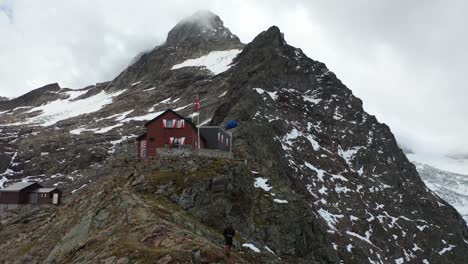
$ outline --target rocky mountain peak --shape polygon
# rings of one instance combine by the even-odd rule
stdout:
[[[166,45],[177,46],[182,45],[186,42],[195,42],[201,40],[212,42],[220,42],[241,43],[238,37],[231,33],[229,29],[225,27],[223,22],[219,16],[208,10],[201,10],[186,18],[179,22],[168,34]]]
[[[295,56],[294,51],[296,49],[288,45],[287,44],[284,38],[284,35],[277,26],[273,26],[265,31],[261,32],[258,36],[254,38],[252,42],[248,43],[243,50],[243,53],[238,57],[236,62],[241,61],[246,65],[253,65],[260,64],[268,66],[271,63],[277,63],[278,59],[282,60],[286,58],[293,57]]]
[[[0,110],[5,109],[9,109],[14,107],[29,106],[35,106],[59,97],[60,96],[56,93],[61,90],[61,88],[58,83],[51,83],[39,88],[29,92],[19,97],[15,98],[11,100],[5,100],[7,101],[0,100]]]
[[[214,51],[222,51],[238,49],[242,49],[244,45],[236,35],[232,34],[230,30],[226,27],[220,17],[210,11],[199,11],[188,17],[182,20],[169,31],[166,42],[148,52],[141,53],[132,60],[131,65],[124,73],[132,75],[137,79],[141,79],[149,73],[152,77],[155,73],[164,75],[171,67],[188,59],[195,59]],[[123,86],[128,80],[122,82]],[[121,79],[122,75],[116,78]]]
[[[214,28],[221,27],[223,27],[223,22],[218,15],[208,10],[199,10],[190,16],[182,20],[179,24],[198,24],[202,26]]]
[[[252,43],[263,44],[267,45],[280,47],[286,44],[284,37],[284,35],[277,26],[271,26],[271,27],[259,34],[252,42]]]

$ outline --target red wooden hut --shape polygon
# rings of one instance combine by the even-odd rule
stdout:
[[[150,121],[148,121],[145,125],[147,132],[137,138],[138,146],[138,152],[141,159],[149,156],[156,156],[156,148],[196,148],[198,144],[197,126],[187,119],[170,109],[169,109]],[[205,144],[205,140],[201,137],[200,147],[204,148]]]

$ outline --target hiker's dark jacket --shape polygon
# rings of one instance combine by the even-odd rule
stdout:
[[[232,245],[232,241],[234,236],[235,236],[235,230],[231,228],[225,228],[223,233],[224,235],[224,239],[225,237],[226,244],[231,245]]]

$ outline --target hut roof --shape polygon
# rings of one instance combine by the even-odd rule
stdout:
[[[147,134],[146,131],[145,133],[137,137],[136,140],[138,141],[144,138]]]
[[[35,184],[38,184],[35,182],[20,182],[13,184],[5,188],[0,190],[1,191],[9,191],[13,192],[15,191],[19,191]]]
[[[45,193],[49,193],[55,190],[57,190],[57,188],[40,188],[36,189],[30,192]]]
[[[151,120],[147,122],[146,122],[144,126],[147,127],[152,123],[154,122],[168,113],[172,113],[174,114],[185,121],[188,125],[192,126],[195,131],[197,131],[197,127],[192,121],[187,118],[184,117],[171,109],[168,109],[162,113]],[[141,135],[136,138],[136,141],[139,141],[143,139],[147,134],[146,131],[145,133]],[[202,135],[200,136],[201,140],[207,141],[206,140],[206,138]]]
[[[144,126],[146,127],[155,121],[162,117],[168,113],[172,113],[179,117],[179,118],[183,119],[196,130],[197,128],[197,126],[190,120],[184,117],[171,109],[168,109],[162,113],[146,123],[145,124]]]

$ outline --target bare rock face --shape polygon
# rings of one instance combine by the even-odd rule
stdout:
[[[126,84],[130,81],[138,81],[144,78],[150,78],[147,82],[157,83],[163,79],[174,78],[174,81],[194,78],[193,73],[184,72],[184,75],[178,75],[168,74],[168,70],[175,64],[180,63],[186,60],[200,57],[214,51],[219,51],[235,49],[241,49],[243,46],[238,37],[231,33],[229,29],[225,27],[222,20],[216,15],[209,11],[200,11],[180,22],[168,33],[166,42],[150,51],[140,56],[138,60],[134,63],[115,80],[119,81],[125,78]],[[187,82],[183,85],[176,85],[182,87],[187,85]],[[134,80],[127,80],[129,78]]]
[[[240,119],[243,125],[235,132],[240,148],[247,156],[258,164],[258,171],[280,190],[291,189],[280,196],[276,192],[272,199],[290,197],[292,193],[303,197],[294,201],[294,206],[288,204],[288,210],[295,207],[303,208],[298,232],[304,237],[296,241],[294,248],[289,248],[290,243],[281,244],[267,233],[260,239],[269,243],[269,248],[284,250],[283,254],[305,254],[309,260],[318,255],[327,256],[326,249],[311,245],[331,244],[340,259],[354,260],[357,264],[369,261],[395,262],[401,258],[414,261],[428,259],[438,262],[448,261],[452,257],[430,253],[435,251],[442,253],[456,245],[467,247],[464,238],[468,234],[464,221],[457,212],[425,187],[415,169],[398,146],[389,128],[364,111],[360,100],[327,69],[324,64],[308,59],[302,52],[286,44],[280,32],[275,26],[261,34],[244,48],[243,53],[238,57],[231,84],[236,89],[236,96],[219,107],[213,118],[213,123],[222,123],[231,118]],[[282,218],[269,210],[264,220]],[[467,257],[460,253],[450,252],[457,262]],[[443,235],[449,228],[451,234],[458,233],[458,238]],[[456,223],[456,228],[451,224],[441,224],[447,218]],[[248,77],[248,82],[238,82],[237,76]],[[425,249],[413,251],[415,245],[423,244]],[[280,234],[288,234],[295,231],[278,229]],[[313,226],[323,220],[325,225],[321,228]],[[328,255],[327,261],[337,261]],[[323,230],[316,233],[310,230]],[[449,237],[456,240],[448,242]]]
[[[142,133],[144,122],[153,118],[158,112],[171,108],[186,116],[192,116],[196,94],[202,98],[201,122],[207,124],[224,126],[228,120],[237,119],[241,124],[233,130],[235,158],[245,164],[216,166],[212,163],[198,160],[173,160],[163,164],[137,163],[127,186],[133,186],[149,200],[154,194],[164,197],[205,225],[218,229],[228,222],[233,222],[242,234],[245,243],[254,245],[259,251],[257,261],[267,263],[281,259],[291,263],[423,263],[464,263],[468,261],[468,231],[462,217],[447,203],[427,189],[415,169],[399,147],[389,127],[364,111],[361,101],[323,63],[310,59],[299,49],[288,45],[282,32],[274,26],[259,34],[252,42],[245,45],[225,27],[219,16],[203,11],[183,20],[169,32],[167,41],[143,55],[112,81],[84,88],[76,94],[54,85],[44,87],[13,100],[0,103],[0,151],[5,154],[0,156],[0,179],[6,183],[27,177],[58,185],[67,191],[88,185],[109,174],[105,168],[108,161],[120,156],[133,156],[123,145]],[[43,105],[68,105],[64,111],[53,111]],[[148,180],[151,171],[158,174],[166,181]],[[47,123],[31,123],[40,114]],[[92,111],[77,111],[97,106],[101,106]],[[193,174],[198,170],[204,171],[208,174]],[[186,67],[173,67],[182,63]]]
[[[209,43],[216,43],[220,47],[224,44],[228,47],[233,44],[240,44],[240,41],[238,37],[232,34],[228,28],[224,27],[223,21],[215,14],[209,11],[199,11],[178,23],[168,34],[166,45],[181,47],[189,47],[193,49],[205,49]]]
[[[49,84],[37,89],[30,92],[24,95],[8,101],[4,100],[0,100],[0,111],[14,108],[18,107],[31,106],[36,106],[61,97],[57,93],[55,93],[61,89],[57,83],[52,83],[54,84]]]
[[[2,237],[0,244],[0,262],[5,263],[190,263],[192,250],[200,251],[200,259],[206,263],[218,263],[224,259],[222,236],[220,232],[194,219],[189,213],[178,207],[165,197],[157,194],[147,194],[125,185],[135,180],[131,167],[127,169],[107,167],[105,178],[101,178],[98,183],[67,198],[66,205],[61,207],[45,207],[33,206],[13,211],[0,221],[0,233]],[[249,263],[258,258],[250,252],[239,253],[233,252],[229,263]],[[265,253],[261,258],[269,263],[276,258]],[[143,175],[150,179],[152,175]]]

